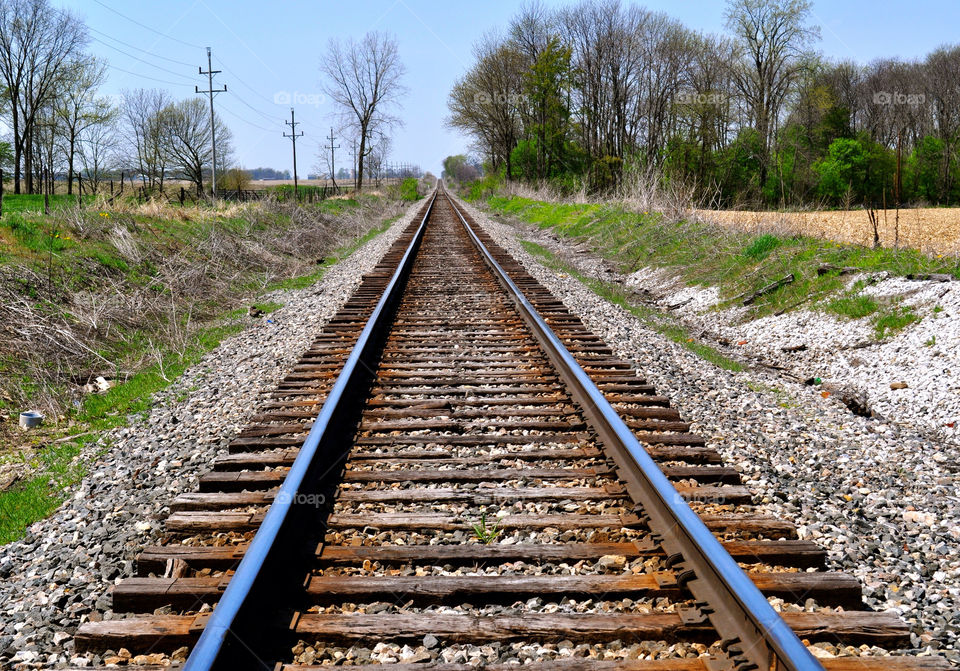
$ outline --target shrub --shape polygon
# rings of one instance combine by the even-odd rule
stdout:
[[[418,190],[418,179],[411,177],[403,179],[400,185],[400,200],[412,202],[418,200],[420,197]]]

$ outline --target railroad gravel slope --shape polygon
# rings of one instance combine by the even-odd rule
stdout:
[[[74,656],[72,633],[81,622],[112,617],[106,584],[133,575],[133,560],[141,549],[161,536],[163,518],[170,512],[163,506],[181,492],[195,491],[198,477],[208,471],[215,456],[226,453],[225,445],[246,423],[263,389],[273,388],[360,283],[362,275],[371,270],[416,214],[420,201],[388,229],[328,271],[321,281],[307,289],[272,292],[263,298],[284,306],[221,344],[156,397],[153,409],[146,417],[132,419],[129,426],[106,433],[95,447],[81,457],[89,462],[89,474],[54,515],[31,526],[25,538],[0,549],[0,668],[84,666],[101,660]]]
[[[542,266],[519,242],[518,235],[549,246],[553,238],[530,227],[519,228],[496,221],[467,203],[465,207],[488,233],[620,355],[634,361],[661,393],[670,396],[683,416],[693,421],[693,430],[706,437],[744,477],[744,484],[754,490],[766,511],[797,521],[802,538],[817,540],[828,550],[831,567],[853,573],[861,579],[867,604],[878,610],[895,610],[914,626],[915,651],[940,651],[958,664],[957,633],[960,628],[960,508],[955,490],[960,458],[957,447],[893,425],[857,416],[836,400],[825,403],[819,391],[765,371],[732,373],[709,364],[685,348],[646,327],[626,311],[602,299],[577,280]],[[578,255],[573,261],[593,276],[599,263],[586,255]]]

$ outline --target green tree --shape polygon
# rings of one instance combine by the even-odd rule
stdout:
[[[941,170],[945,149],[945,144],[941,139],[928,135],[922,138],[915,149],[908,158],[905,173],[905,185],[914,197],[933,203],[939,203],[946,195],[941,188]]]
[[[838,203],[847,197],[856,198],[863,194],[868,164],[868,156],[866,150],[858,139],[841,138],[831,142],[826,156],[814,164],[814,169],[819,176],[818,190],[822,195]]]
[[[525,91],[534,121],[527,128],[536,152],[536,177],[541,178],[553,177],[570,169],[566,162],[567,134],[570,115],[568,103],[571,72],[570,68],[571,50],[561,44],[558,38],[552,36],[525,76]]]
[[[760,170],[765,150],[762,136],[754,128],[743,128],[732,143],[722,150],[719,157],[717,181],[720,186],[724,201],[728,202],[735,201],[757,202],[760,196]]]

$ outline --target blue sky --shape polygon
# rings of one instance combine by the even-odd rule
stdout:
[[[245,167],[268,166],[284,170],[291,167],[290,141],[282,137],[290,111],[283,94],[296,99],[297,118],[305,135],[298,143],[298,171],[304,175],[318,162],[318,150],[335,119],[331,105],[322,98],[318,72],[319,59],[330,36],[358,38],[371,29],[395,33],[407,71],[405,82],[408,89],[400,115],[406,124],[395,132],[391,160],[415,163],[438,174],[444,156],[467,151],[469,140],[444,128],[447,92],[471,64],[471,45],[488,30],[504,27],[520,5],[513,1],[360,0],[355,2],[318,0],[164,0],[53,0],[54,4],[80,14],[90,29],[92,52],[107,59],[111,66],[104,93],[115,94],[126,88],[165,88],[178,98],[193,95],[194,86],[206,87],[206,79],[197,75],[197,65],[206,68],[205,46],[213,48],[214,68],[222,70],[214,85],[228,84],[229,92],[218,96],[215,103],[233,132],[236,161]],[[880,56],[920,57],[939,45],[960,41],[960,3],[955,0],[917,0],[908,4],[884,0],[815,0],[814,13],[823,35],[818,48],[828,56],[867,62]],[[642,4],[680,19],[690,28],[712,32],[723,32],[723,0],[650,0]],[[346,139],[339,140],[337,164],[349,162]],[[548,0],[544,4],[561,6],[569,3]]]

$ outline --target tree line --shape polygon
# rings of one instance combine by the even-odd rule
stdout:
[[[65,179],[68,193],[74,193],[74,178],[81,173],[90,190],[97,189],[104,179],[125,171],[132,178],[135,174],[147,189],[162,191],[167,179],[190,180],[201,193],[210,173],[210,115],[200,98],[177,100],[161,89],[140,89],[125,91],[119,96],[100,95],[108,64],[88,53],[89,34],[83,21],[76,15],[53,7],[48,0],[0,0],[0,110],[10,130],[8,140],[0,144],[0,161],[11,173],[15,193],[38,193],[44,189],[53,191],[55,179]],[[218,160],[226,168],[230,162],[230,131],[217,116]]]
[[[960,203],[960,46],[941,46],[919,61],[884,58],[867,64],[826,59],[815,51],[820,29],[812,24],[809,0],[727,0],[725,35],[695,32],[669,16],[617,0],[583,0],[556,10],[535,2],[524,5],[503,30],[489,33],[474,45],[475,63],[450,91],[448,125],[469,135],[488,170],[511,180],[549,181],[564,189],[609,190],[637,171],[688,185],[706,202],[716,206],[805,206],[811,204],[886,206],[907,202]]]

